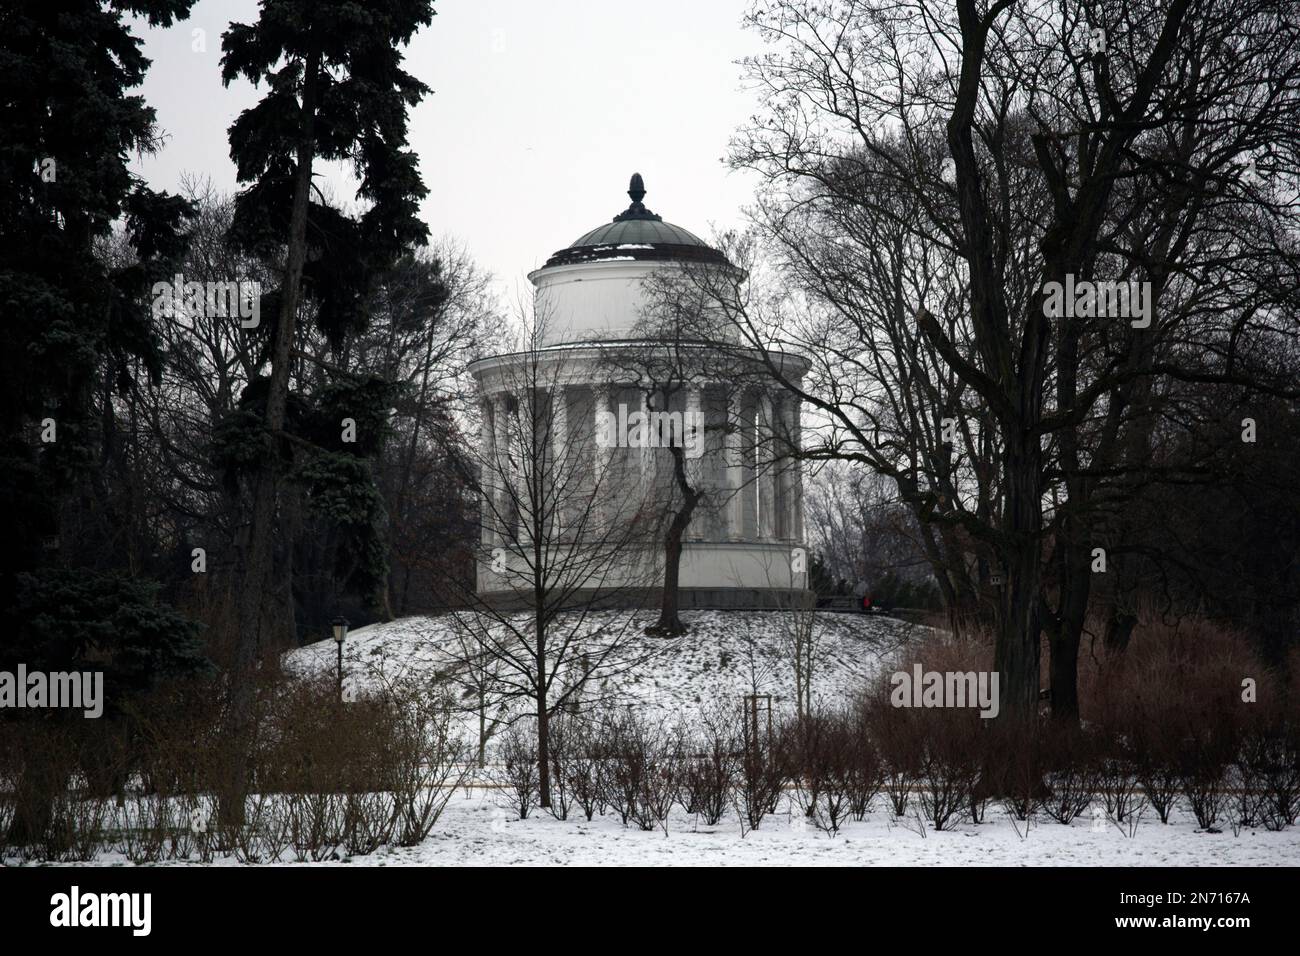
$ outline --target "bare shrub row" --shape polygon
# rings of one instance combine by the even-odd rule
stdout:
[[[242,862],[304,861],[367,854],[385,845],[416,845],[427,836],[467,771],[468,752],[452,730],[452,709],[433,687],[397,683],[343,704],[332,681],[267,675],[259,687],[257,721],[243,740],[220,736],[222,689],[213,683],[172,686],[115,722],[44,720],[0,724],[0,856],[21,860],[79,861],[114,852],[135,863],[234,856]],[[241,807],[222,806],[220,795],[236,766],[248,768],[250,794]]]
[[[836,833],[848,818],[862,819],[881,785],[881,763],[865,727],[862,709],[827,710],[799,719],[755,726],[739,704],[712,710],[691,726],[673,725],[621,708],[559,718],[551,724],[551,814],[562,820],[579,813],[588,820],[606,813],[642,830],[668,830],[671,811],[676,805],[702,826],[716,827],[730,812],[746,833],[780,810],[782,798],[790,792],[794,810],[828,833]],[[538,806],[539,771],[533,727],[521,722],[502,735],[498,781],[510,810],[524,819]]]
[[[1207,664],[1155,654],[1115,673],[1104,696],[1094,688],[1088,718],[1081,726],[1041,717],[1022,722],[982,719],[976,708],[908,708],[891,706],[888,693],[878,686],[849,707],[821,709],[754,729],[739,706],[719,709],[692,726],[670,726],[622,709],[557,718],[552,730],[550,811],[554,816],[613,814],[626,825],[667,831],[674,805],[709,827],[733,812],[743,831],[759,827],[789,793],[791,807],[822,831],[835,835],[848,819],[862,819],[879,793],[895,819],[920,819],[936,830],[982,821],[994,805],[1018,823],[1041,819],[1068,825],[1086,813],[1131,835],[1147,812],[1166,824],[1177,806],[1184,805],[1204,831],[1260,827],[1274,831],[1294,824],[1300,814],[1300,722],[1290,716],[1284,695],[1252,703],[1241,700],[1238,665],[1221,655]],[[519,723],[503,738],[500,780],[517,816],[526,817],[538,805],[538,769],[532,727]],[[970,668],[968,651],[930,647],[930,657],[941,667]]]

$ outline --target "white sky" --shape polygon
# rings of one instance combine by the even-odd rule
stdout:
[[[421,208],[432,237],[451,236],[498,279],[507,302],[529,288],[524,276],[556,250],[624,209],[630,173],[643,173],[649,209],[707,239],[712,229],[736,225],[754,187],[750,176],[728,171],[722,161],[730,133],[754,111],[754,99],[742,89],[737,59],[762,48],[757,36],[739,26],[746,0],[547,0],[438,0],[432,24],[417,35],[407,50],[405,68],[434,90],[410,115],[410,141],[430,193]],[[156,188],[176,190],[184,173],[210,179],[223,191],[236,188],[226,133],[236,114],[256,101],[259,92],[243,82],[224,90],[220,80],[220,37],[230,20],[253,22],[257,13],[254,0],[199,0],[190,18],[168,30],[139,29],[153,63],[142,91],[168,138],[162,151],[134,166]],[[322,188],[350,201],[355,189],[337,170],[322,177]],[[205,51],[193,51],[195,29],[204,31]]]

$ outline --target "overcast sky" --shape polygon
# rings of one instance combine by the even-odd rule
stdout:
[[[435,90],[411,113],[410,138],[429,192],[421,211],[433,237],[454,236],[487,269],[496,275],[507,298],[528,287],[524,276],[552,253],[626,207],[627,179],[638,170],[646,180],[648,208],[707,239],[712,227],[735,226],[754,186],[749,175],[729,172],[722,161],[730,133],[755,109],[752,97],[742,89],[738,58],[761,48],[757,36],[739,26],[746,0],[660,0],[654,3],[606,0],[438,0],[432,25],[418,33],[406,53],[406,69]],[[175,190],[184,174],[210,178],[222,190],[235,189],[235,169],[229,158],[227,128],[239,112],[254,103],[259,92],[244,82],[223,90],[220,79],[220,37],[229,22],[256,20],[255,0],[199,0],[188,20],[168,30],[141,29],[152,65],[143,91],[168,139],[162,151],[135,164],[153,187]],[[324,177],[339,197],[352,198],[356,186],[334,170]]]

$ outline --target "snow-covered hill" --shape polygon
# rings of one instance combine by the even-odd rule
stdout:
[[[609,612],[589,614],[577,632],[597,645],[616,634],[628,644],[627,654],[645,659],[638,665],[599,681],[598,692],[604,699],[643,706],[648,717],[656,712],[673,719],[691,719],[703,706],[739,699],[752,692],[771,694],[776,708],[793,698],[794,673],[789,641],[797,615],[778,611],[698,611],[682,613],[689,633],[673,640],[646,636],[643,629],[655,620],[653,613]],[[463,614],[415,617],[360,628],[347,636],[344,659],[345,680],[349,688],[408,675],[438,676],[452,673],[463,655],[457,638],[480,624]],[[828,702],[842,701],[862,689],[896,647],[925,629],[892,618],[817,612],[811,616],[817,647],[812,694]],[[290,652],[287,666],[305,673],[331,673],[336,665],[336,647],[331,639]]]

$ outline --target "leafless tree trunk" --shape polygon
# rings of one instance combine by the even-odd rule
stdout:
[[[519,346],[493,371],[482,373],[480,388],[488,399],[482,445],[471,456],[477,471],[466,479],[479,494],[482,510],[478,589],[462,596],[470,610],[456,613],[459,625],[473,637],[475,652],[491,662],[494,700],[521,705],[536,724],[541,806],[550,807],[549,725],[556,712],[581,695],[590,682],[640,666],[646,653],[634,638],[631,613],[598,620],[602,601],[625,605],[635,603],[653,570],[643,560],[649,543],[641,520],[640,503],[612,464],[608,450],[596,446],[593,402],[582,401],[599,363],[595,355],[543,349],[544,317],[527,329]]]
[[[744,397],[772,386],[762,358],[748,350],[718,347],[709,337],[717,328],[718,316],[711,289],[693,284],[670,272],[645,281],[646,305],[628,342],[603,346],[604,363],[611,381],[629,383],[640,395],[645,420],[640,427],[642,454],[650,456],[649,487],[644,489],[643,515],[662,538],[663,572],[659,618],[646,632],[665,637],[676,637],[687,630],[680,617],[680,567],[689,536],[704,505],[720,515],[745,488],[730,486],[729,480],[709,482],[707,475],[725,465],[733,439],[766,453],[755,457],[750,483],[772,475],[791,458],[791,436],[783,434],[775,421],[747,422],[741,410]],[[710,266],[709,270],[724,276],[734,271]],[[658,467],[666,459],[668,469]]]
[[[281,305],[272,350],[271,373],[264,420],[265,458],[254,479],[244,561],[245,573],[239,597],[236,653],[231,674],[230,731],[233,739],[240,742],[248,736],[253,715],[252,671],[263,640],[262,628],[268,617],[267,597],[273,588],[273,560],[281,443],[289,386],[290,368],[306,253],[306,231],[315,144],[316,93],[321,53],[313,42],[305,58],[293,197],[284,281],[281,290]],[[249,771],[246,747],[234,746],[235,755],[228,779],[230,789],[220,800],[220,815],[225,824],[241,824]]]

